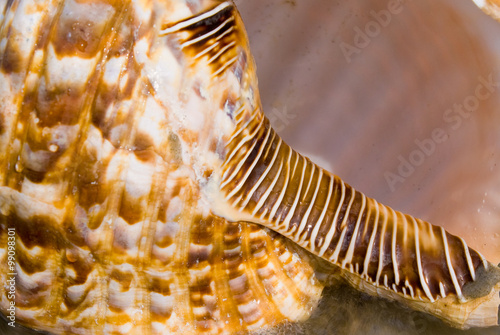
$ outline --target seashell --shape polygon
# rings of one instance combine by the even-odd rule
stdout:
[[[342,40],[353,45],[354,27],[362,27],[374,20],[369,11],[387,9],[387,1],[331,4],[327,1],[314,0],[310,5],[299,2],[294,6],[280,6],[278,1],[261,9],[252,9],[243,3],[239,6],[251,37],[253,51],[257,58],[264,109],[288,143],[304,152],[325,156],[334,166],[333,171],[382,202],[447,226],[448,230],[463,237],[496,264],[500,261],[498,214],[498,180],[498,143],[498,95],[482,102],[477,114],[463,122],[461,128],[454,130],[442,118],[445,111],[475,91],[479,76],[488,77],[492,72],[497,76],[499,54],[485,48],[497,48],[498,24],[486,17],[470,3],[457,4],[449,1],[424,1],[405,4],[403,12],[393,17],[391,23],[348,63],[339,47]],[[365,300],[349,303],[332,296],[329,308],[334,311],[339,303],[343,312],[330,313],[325,309],[323,326],[332,333],[351,334],[463,334],[458,331],[425,321],[419,316],[399,319],[398,309],[389,311],[377,305],[371,308],[383,310],[378,313],[366,311]],[[397,183],[393,192],[384,176],[387,171],[398,173],[399,156],[408,159],[411,152],[418,148],[414,141],[427,139],[435,128],[443,128],[451,135],[445,143],[437,144],[435,153],[426,157],[424,163],[402,182]],[[497,334],[498,328],[463,332],[467,334]],[[263,17],[263,23],[255,24],[256,17]],[[245,16],[245,8],[252,11],[250,16]],[[426,327],[423,333],[418,327]]]
[[[319,299],[323,285],[317,280],[305,254],[276,234],[252,224],[228,221],[212,214],[206,198],[202,197],[202,186],[224,152],[224,137],[233,127],[226,114],[241,97],[238,77],[249,86],[255,84],[252,65],[239,19],[232,3],[168,1],[137,2],[107,1],[16,1],[3,3],[1,117],[1,234],[2,284],[15,273],[15,299],[9,298],[10,287],[2,289],[1,308],[3,315],[10,316],[9,303],[15,302],[15,318],[22,324],[56,334],[106,334],[228,333],[274,325],[286,320],[301,320],[307,317]],[[15,263],[7,263],[7,241],[12,236],[15,243]],[[212,34],[200,44],[195,41],[201,34]],[[200,56],[208,44],[214,46]]]
[[[478,113],[465,120],[456,131],[442,118],[445,111],[474,92],[479,76],[487,78],[498,73],[497,23],[487,18],[470,1],[460,5],[446,1],[409,3],[372,42],[348,63],[338,45],[343,41],[353,44],[354,27],[362,27],[373,20],[370,10],[383,10],[388,3],[381,1],[366,4],[358,1],[350,5],[328,5],[328,1],[314,0],[313,9],[298,2],[296,6],[282,6],[283,13],[266,18],[264,23],[254,24],[257,17],[276,10],[278,3],[265,10],[254,10],[250,16],[243,15],[253,43],[252,48],[257,60],[264,109],[284,139],[293,147],[332,163],[332,170],[379,201],[443,225],[454,234],[467,237],[467,242],[495,263],[500,262],[500,245],[498,223],[498,172],[493,166],[499,162],[495,154],[498,141],[495,125],[498,119],[498,92],[489,99],[482,101]],[[428,139],[435,128],[443,128],[451,135],[445,143],[437,144],[435,153],[425,157],[424,163],[391,188],[384,175],[388,171],[398,174],[399,156],[408,160],[413,150],[419,149],[414,140]],[[436,12],[435,20],[425,16],[426,11]],[[287,34],[298,37],[293,42],[287,41]],[[251,9],[241,3],[242,14]],[[305,28],[295,28],[294,20]],[[273,76],[272,69],[280,73],[280,77]],[[277,52],[276,59],[272,58],[272,52]],[[269,51],[274,45],[278,51]],[[307,26],[308,20],[316,23]]]
[[[12,227],[16,234],[16,319],[30,327],[60,333],[230,333],[273,326],[286,320],[297,321],[307,318],[317,303],[324,285],[314,274],[316,260],[283,236],[342,268],[342,276],[364,291],[402,302],[435,315],[456,327],[487,326],[498,323],[500,272],[461,240],[434,226],[379,205],[291,149],[278,137],[261,111],[254,66],[238,14],[231,2],[209,1],[192,2],[176,1],[139,3],[92,1],[41,2],[35,9],[30,2],[8,2],[2,23],[1,120],[2,170],[0,240],[7,241]],[[1,282],[7,281],[7,248],[0,250],[4,259]],[[0,300],[2,313],[8,316],[8,289]],[[330,229],[334,221],[342,229]],[[360,242],[350,238],[356,231]]]

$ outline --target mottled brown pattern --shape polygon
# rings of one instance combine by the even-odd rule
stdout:
[[[12,73],[19,72],[23,69],[22,58],[19,51],[16,46],[14,41],[8,47],[4,53],[2,58],[1,67],[1,71],[5,73]],[[17,32],[12,32],[13,35]],[[20,36],[16,38],[22,38]]]
[[[316,279],[311,258],[283,236],[342,268],[342,275],[358,288],[407,303],[411,307],[429,312],[458,327],[491,325],[490,308],[498,308],[499,277],[495,269],[457,237],[376,203],[292,150],[277,135],[261,112],[254,69],[241,20],[231,1],[159,1],[49,0],[34,5],[22,0],[8,10],[0,36],[3,42],[1,79],[5,85],[1,92],[4,136],[0,137],[0,241],[6,241],[6,227],[17,229],[16,253],[17,317],[21,323],[58,334],[87,333],[118,334],[210,333],[214,334],[256,330],[307,318],[318,301],[323,285]],[[469,313],[487,303],[488,314],[468,324]],[[5,288],[0,296],[0,308],[4,314],[11,300]],[[7,269],[5,242],[0,248],[3,271]],[[14,11],[30,25],[9,16]],[[480,284],[482,289],[470,289],[471,295],[464,288]],[[269,232],[264,226],[284,235]]]
[[[224,108],[231,95],[234,104],[242,104],[241,91],[254,84],[254,67],[250,62],[239,16],[232,4],[214,20],[203,20],[191,27],[196,35],[212,29],[219,19],[230,19],[234,32],[220,39],[226,45],[236,41],[226,53],[219,47],[209,55],[218,57],[214,63],[192,62],[192,51],[182,55],[180,40],[165,35],[158,28],[202,15],[223,2],[205,1],[188,5],[183,1],[47,1],[31,5],[29,1],[8,2],[0,37],[6,43],[1,55],[1,77],[8,89],[0,92],[2,100],[0,142],[0,252],[1,282],[6,280],[7,260],[5,250],[8,227],[16,229],[16,291],[17,322],[56,334],[92,333],[113,334],[134,334],[195,333],[224,334],[273,326],[288,320],[294,321],[306,318],[319,299],[322,289],[308,261],[297,258],[304,253],[288,246],[287,240],[260,227],[240,222],[231,223],[212,214],[202,194],[201,186],[217,167],[217,159],[224,151],[225,130],[195,124],[199,114],[227,117]],[[218,71],[221,88],[194,72],[193,67],[209,73]],[[4,313],[10,301],[3,287],[0,297],[0,310]],[[207,156],[213,153],[214,163],[195,153],[199,145]],[[159,78],[154,71],[164,71]],[[194,100],[200,105],[188,106]],[[294,305],[283,305],[284,299]],[[19,36],[25,37],[20,47]]]

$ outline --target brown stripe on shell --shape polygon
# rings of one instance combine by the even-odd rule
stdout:
[[[220,187],[228,204],[248,220],[260,223],[286,236],[306,249],[374,285],[385,289],[410,300],[426,301],[430,303],[449,297],[461,303],[475,299],[464,294],[464,287],[477,281],[477,273],[488,270],[488,263],[475,251],[468,248],[464,240],[448,233],[441,228],[383,206],[347,185],[339,178],[316,166],[308,159],[297,154],[280,139],[270,127],[269,122],[257,111],[250,112],[243,106],[237,116],[237,127],[227,145],[227,154],[223,167]],[[483,298],[491,292],[485,292]]]
[[[238,61],[238,49],[241,44],[242,34],[236,13],[236,9],[231,1],[225,1],[210,10],[178,22],[164,25],[162,28],[162,34],[168,35],[175,34],[179,40],[181,50],[186,54],[193,64],[193,66],[201,61],[205,62],[211,68],[213,77],[218,76]]]

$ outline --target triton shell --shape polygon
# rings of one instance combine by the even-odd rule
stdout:
[[[436,226],[392,210],[367,197],[286,145],[262,114],[253,61],[241,19],[232,1],[115,1],[1,1],[0,50],[0,282],[7,283],[0,296],[0,311],[7,317],[14,302],[16,323],[58,334],[227,334],[268,328],[287,321],[306,321],[317,304],[325,284],[317,276],[319,256],[333,265],[355,287],[370,294],[394,300],[434,315],[456,328],[483,327],[498,325],[500,271],[461,239]]]

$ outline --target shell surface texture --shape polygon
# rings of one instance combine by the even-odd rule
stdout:
[[[330,271],[363,292],[391,300],[432,315],[457,328],[486,327],[499,325],[500,270],[471,248],[462,239],[428,223],[379,204],[288,146],[275,132],[261,110],[255,67],[241,19],[232,1],[137,0],[133,1],[99,0],[0,0],[0,283],[0,311],[9,322],[56,334],[232,334],[274,327],[285,322],[302,322],[311,316],[327,283],[319,274],[321,261],[333,265]]]

